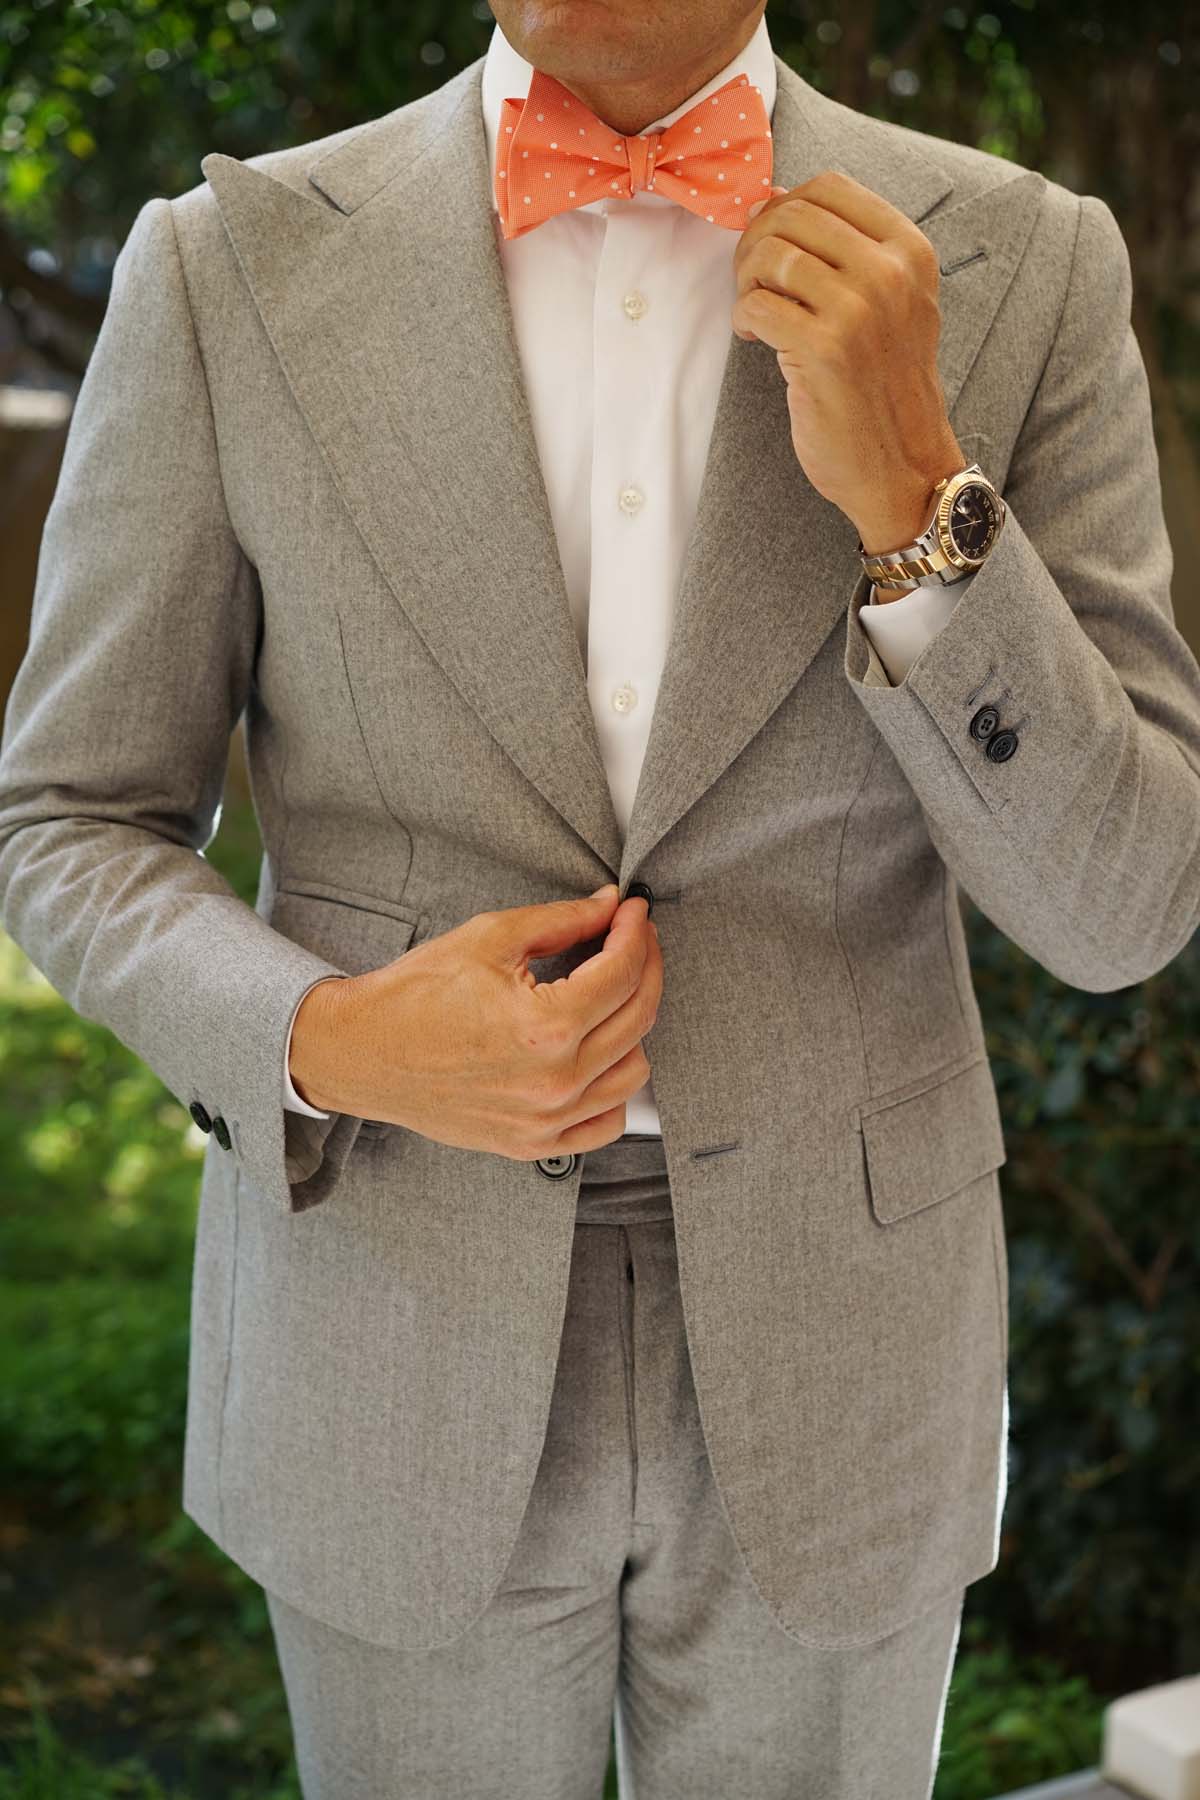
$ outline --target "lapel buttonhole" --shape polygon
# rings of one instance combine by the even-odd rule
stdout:
[[[940,271],[943,276],[949,275],[988,255],[986,249],[981,248],[968,255],[948,264],[942,265]]]

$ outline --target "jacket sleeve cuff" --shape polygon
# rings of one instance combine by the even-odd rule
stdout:
[[[334,1190],[363,1122],[358,1116],[336,1112],[320,1120],[287,1110],[281,1103],[279,1070],[300,998],[319,980],[346,973],[276,932],[255,916],[247,929],[269,932],[271,953],[256,956],[248,947],[226,965],[240,970],[235,993],[227,990],[219,1003],[225,1030],[217,1030],[216,1001],[207,991],[191,996],[177,988],[172,1009],[179,1049],[168,1058],[162,1044],[142,1043],[141,1054],[186,1102],[199,1100],[209,1115],[224,1119],[231,1146],[226,1153],[220,1145],[209,1154],[229,1154],[238,1164],[242,1185],[278,1213],[297,1213],[327,1198]],[[189,1066],[190,1078],[183,1082],[170,1065],[178,1059]],[[176,966],[181,972],[189,966],[181,956]]]
[[[986,562],[971,578],[969,602],[957,606],[897,687],[872,680],[872,650],[859,616],[869,585],[864,575],[855,585],[848,614],[844,670],[856,694],[902,769],[925,815],[931,838],[956,878],[991,920],[1060,979],[1098,992],[1138,981],[1164,967],[1194,929],[1200,800],[1196,662],[1164,609],[1130,600],[1125,607],[1128,686],[1082,624],[1010,503],[1002,534]],[[997,716],[971,724],[985,707]]]
[[[878,589],[871,583],[869,601],[862,605],[858,620],[890,685],[900,685],[925,647],[942,628],[974,578],[969,574],[953,584],[933,586],[914,585],[897,598],[881,602],[877,598]],[[880,685],[876,676],[871,685]]]

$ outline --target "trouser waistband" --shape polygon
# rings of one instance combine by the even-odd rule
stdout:
[[[657,1222],[672,1219],[668,1173],[662,1137],[658,1134],[627,1134],[610,1143],[582,1154],[582,1180],[576,1208],[576,1224],[625,1224]]]

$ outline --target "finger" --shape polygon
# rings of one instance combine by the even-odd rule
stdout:
[[[599,951],[573,969],[567,977],[534,992],[545,992],[550,1004],[565,1006],[582,1036],[606,1018],[635,991],[641,979],[648,950],[650,934],[644,929],[648,911],[647,901],[638,894],[625,900],[616,908],[610,928]]]
[[[559,1129],[565,1130],[586,1121],[613,1106],[624,1103],[643,1086],[648,1076],[648,1060],[640,1044],[634,1044],[627,1053],[599,1074],[573,1107],[564,1113],[559,1122]]]
[[[626,1121],[626,1107],[622,1103],[564,1131],[553,1147],[551,1154],[585,1153],[615,1141],[624,1133]]]
[[[808,341],[806,333],[819,329],[816,314],[765,287],[756,287],[737,301],[733,314],[734,330],[740,333],[744,331],[771,348],[788,352],[790,356],[799,357],[809,352],[816,353],[817,345]]]
[[[754,237],[749,235],[754,226],[744,231],[735,250],[734,267],[739,279],[748,261],[779,243],[791,244],[834,269],[860,273],[872,255],[878,255],[875,241],[828,209],[794,190],[771,212],[760,215]]]
[[[760,241],[738,272],[738,299],[760,286],[793,300],[816,313],[835,305],[842,277],[819,257],[793,243],[774,237]]]
[[[790,191],[785,187],[773,184],[768,198],[754,203],[748,210],[748,222],[762,216],[777,201],[785,196]],[[738,270],[744,247],[748,242],[751,248],[761,239],[763,233],[751,233],[749,222],[743,229],[734,252],[734,270]],[[734,334],[743,341],[753,342],[758,341],[755,333],[741,329],[734,323],[733,328]]]
[[[663,986],[663,961],[656,929],[647,927],[647,948],[642,977],[633,993],[605,1019],[584,1036],[580,1043],[576,1071],[578,1080],[590,1083],[629,1052],[649,1030],[660,1006]]]
[[[826,169],[794,191],[812,203],[822,207],[878,242],[898,240],[912,244],[925,235],[916,224],[880,195],[841,171]]]
[[[747,220],[752,221],[770,206],[774,200],[786,194],[790,191],[783,186],[773,185],[767,198],[755,202],[747,211]],[[742,235],[744,236],[746,228],[744,226]]]
[[[596,895],[521,907],[508,908],[495,915],[494,924],[501,958],[518,969],[529,959],[551,954],[600,935],[615,915],[614,904],[618,890],[614,884],[610,884]]]

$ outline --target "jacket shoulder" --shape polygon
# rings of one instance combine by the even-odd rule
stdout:
[[[356,205],[377,185],[420,156],[462,104],[473,96],[477,105],[483,58],[478,58],[438,88],[385,113],[297,145],[282,147],[235,160],[318,203],[326,204],[322,191],[310,178],[310,172],[338,176]],[[207,177],[172,200],[177,213],[186,219],[193,212],[216,204]],[[211,157],[201,158],[202,172]]]
[[[1031,173],[1037,174],[1042,182],[1041,221],[1054,234],[1066,232],[1073,236],[1079,215],[1080,197],[1075,191],[1042,171],[979,147],[896,124],[889,124],[886,130],[903,136],[914,149],[941,168],[954,180],[955,186],[950,204],[1007,184],[1018,177]]]
[[[1036,174],[1042,183],[1042,218],[1053,227],[1060,224],[1073,232],[1078,215],[1080,197],[1075,191],[1039,170],[980,147],[887,121],[874,121],[886,136],[881,148],[885,150],[898,139],[939,168],[954,181],[954,190],[947,203],[953,206],[993,188],[1001,188],[1022,175]]]

